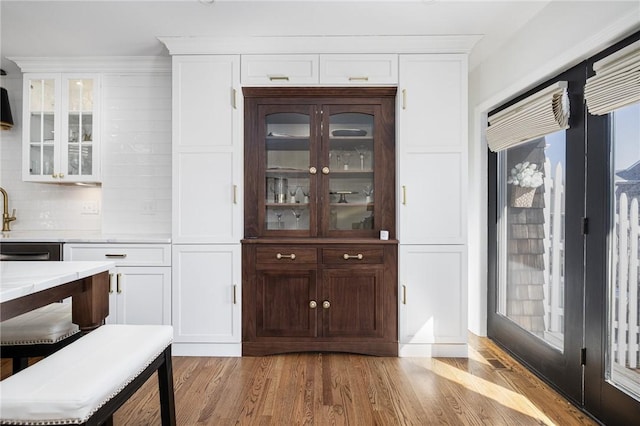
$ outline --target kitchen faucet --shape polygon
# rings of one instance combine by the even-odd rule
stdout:
[[[2,230],[3,232],[10,231],[10,225],[9,227],[10,222],[16,220],[15,214],[16,210],[13,210],[12,216],[9,216],[9,210],[8,195],[6,191],[0,187],[0,191],[4,197],[3,212],[3,223]]]

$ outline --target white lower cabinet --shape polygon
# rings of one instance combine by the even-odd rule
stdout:
[[[184,245],[173,245],[173,323],[175,336],[173,350],[174,355],[213,356],[241,356],[241,245]]]
[[[109,260],[115,262],[116,266],[115,272],[110,273],[109,315],[105,321],[110,324],[171,324],[171,271],[170,244],[114,244],[92,243],[90,244],[64,244],[64,259],[75,261],[98,261]]]
[[[399,289],[400,338],[399,356],[467,357],[467,258],[466,247],[462,245],[400,245],[399,254]]]

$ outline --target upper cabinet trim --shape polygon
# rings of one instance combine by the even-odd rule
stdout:
[[[44,72],[66,72],[85,73],[92,72],[96,73],[125,72],[171,72],[171,59],[168,57],[150,57],[144,56],[140,57],[136,56],[127,57],[117,56],[109,57],[13,57],[7,58],[16,63],[23,73]]]
[[[285,37],[280,36],[246,37],[203,37],[175,36],[157,37],[161,42],[165,44],[171,55],[190,54],[320,54],[359,53],[468,53],[482,37],[481,35],[417,35],[415,36],[307,36]]]

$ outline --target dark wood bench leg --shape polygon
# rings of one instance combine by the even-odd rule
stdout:
[[[12,373],[14,374],[28,367],[29,358],[25,357],[14,357],[12,363]]]
[[[174,397],[173,379],[171,353],[171,346],[168,346],[164,352],[164,360],[158,369],[158,378],[160,401],[161,420],[163,426],[176,426],[175,402]]]

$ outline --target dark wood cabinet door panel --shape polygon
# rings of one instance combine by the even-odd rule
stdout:
[[[317,318],[318,308],[313,306],[312,302],[316,302],[315,298],[316,292],[316,270],[262,270],[257,273],[256,300],[256,337],[317,337]]]
[[[322,315],[323,337],[355,337],[362,338],[383,337],[384,333],[383,271],[381,267],[375,268],[370,267],[366,269],[325,269],[322,274],[323,282]]]

